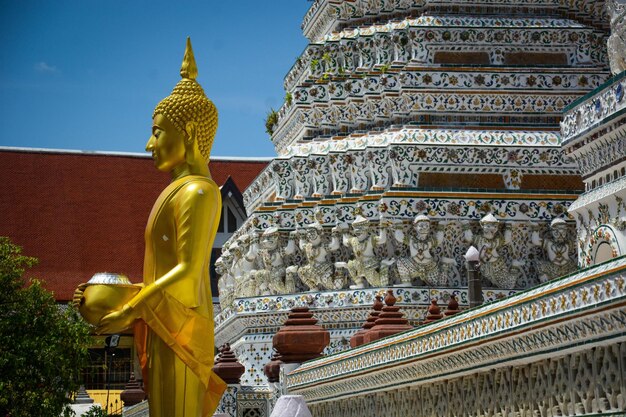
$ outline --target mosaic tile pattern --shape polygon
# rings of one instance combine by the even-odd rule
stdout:
[[[241,379],[242,386],[267,386],[267,381],[262,368],[271,360],[273,336],[284,323],[290,309],[296,306],[308,306],[322,325],[330,331],[331,342],[323,354],[332,354],[349,348],[349,339],[363,324],[368,315],[376,295],[385,295],[386,288],[359,290],[315,292],[291,295],[237,299],[234,309],[224,311],[215,318],[216,325],[215,338],[216,346],[229,342],[240,363],[247,369]],[[467,290],[447,288],[395,288],[394,293],[403,312],[411,325],[416,326],[424,320],[432,299],[437,299],[443,311],[451,295],[455,295],[461,307],[468,307]],[[515,291],[492,289],[483,291],[483,298],[488,301],[494,301],[516,293]]]
[[[240,384],[229,384],[221,399],[217,409],[215,413],[221,413],[225,414],[230,417],[237,417],[237,395],[241,388]]]
[[[569,212],[576,217],[578,233],[577,240],[579,266],[586,267],[609,258],[626,254],[626,206],[623,201],[626,197],[626,172],[623,161],[626,150],[626,102],[623,98],[626,85],[626,72],[615,76],[602,86],[573,104],[566,112],[561,124],[564,150],[578,163],[587,189],[570,207]],[[602,247],[602,253],[598,254]]]
[[[492,64],[500,65],[504,53],[510,50],[519,50],[519,45],[524,45],[528,51],[561,52],[568,54],[569,64],[592,62],[601,66],[606,62],[606,54],[597,38],[602,39],[603,35],[596,33],[591,29],[573,20],[561,19],[486,17],[431,15],[424,15],[396,22],[352,28],[331,34],[318,43],[310,44],[285,78],[285,89],[289,91],[308,80],[317,80],[325,74],[349,75],[355,69],[367,69],[390,62],[399,63],[410,61],[422,63],[432,63],[436,50],[483,51],[489,52]],[[441,50],[438,45],[445,45]]]
[[[403,388],[393,388],[385,391],[331,401],[315,402],[309,405],[313,416],[336,417],[372,417],[379,416],[402,417],[409,416],[440,417],[501,416],[517,415],[522,416],[538,415],[545,416],[620,415],[626,410],[626,383],[624,370],[626,365],[626,343],[616,343],[606,346],[600,346],[571,354],[561,355],[522,365],[507,365],[462,377],[439,380]]]
[[[540,92],[534,93],[523,92],[518,94],[506,95],[496,92],[450,92],[437,90],[430,92],[417,91],[403,92],[398,95],[385,95],[369,96],[363,102],[351,101],[335,102],[333,106],[312,105],[309,109],[293,105],[285,112],[285,116],[275,130],[272,139],[278,154],[283,154],[288,146],[295,144],[309,136],[309,140],[320,135],[326,127],[339,133],[340,128],[351,129],[360,124],[376,125],[371,122],[378,120],[384,121],[388,124],[397,124],[407,119],[416,118],[423,114],[446,112],[450,115],[463,116],[470,111],[475,117],[483,116],[483,120],[477,121],[487,123],[486,117],[490,116],[499,119],[505,116],[516,117],[521,114],[532,114],[528,116],[529,122],[540,123],[538,117],[551,116],[556,120],[564,108],[578,98],[582,93],[571,92],[555,95]],[[534,112],[537,117],[531,117]]]
[[[305,36],[313,42],[318,42],[329,35],[339,27],[360,25],[366,18],[376,15],[380,16],[423,11],[432,11],[445,12],[449,10],[470,12],[475,11],[479,8],[488,8],[492,12],[499,12],[511,15],[521,8],[533,11],[538,14],[549,12],[553,9],[564,10],[566,14],[577,18],[590,19],[593,24],[600,26],[605,25],[604,18],[604,1],[590,0],[578,0],[573,2],[565,0],[553,0],[509,1],[505,3],[495,0],[481,1],[478,7],[475,1],[459,0],[452,2],[444,0],[383,0],[374,2],[366,0],[339,1],[335,0],[316,0],[308,10],[302,22],[302,29]]]
[[[251,212],[258,208],[267,194],[274,194],[274,201],[303,200],[308,197],[322,198],[330,195],[361,194],[370,190],[385,190],[391,187],[418,187],[420,173],[440,173],[501,174],[507,178],[513,172],[520,176],[518,184],[509,184],[509,189],[520,189],[522,175],[578,175],[578,167],[556,147],[542,149],[510,146],[495,146],[489,147],[442,145],[402,145],[398,144],[343,152],[335,151],[304,156],[294,156],[288,159],[276,159],[263,171],[268,175],[261,175],[246,191],[244,199],[247,209]],[[263,186],[270,187],[262,193],[256,194]]]
[[[320,103],[326,103],[332,100],[345,100],[351,98],[361,98],[367,95],[394,92],[400,92],[406,89],[415,89],[428,90],[432,89],[460,91],[471,90],[481,90],[487,88],[512,89],[548,89],[559,92],[570,91],[582,88],[586,91],[590,88],[598,88],[607,78],[606,72],[588,73],[584,82],[580,78],[580,74],[573,70],[548,72],[506,71],[476,71],[464,70],[444,71],[437,69],[425,69],[421,71],[404,71],[399,73],[369,74],[360,78],[339,79],[323,83],[299,86],[293,90],[293,104],[298,105],[310,105]]]
[[[563,138],[563,147],[569,152],[571,152],[596,138],[592,135],[585,135],[586,132],[595,127],[604,124],[617,114],[622,112],[626,105],[626,100],[624,100],[624,94],[626,87],[626,74],[621,74],[612,78],[596,90],[573,103],[565,110],[561,127]],[[579,143],[580,138],[585,140]]]
[[[464,369],[486,367],[504,360],[511,360],[576,345],[581,342],[621,337],[626,330],[626,310],[623,305],[626,298],[626,258],[621,258],[571,275],[539,287],[403,334],[393,336],[362,347],[306,363],[288,375],[286,383],[290,391],[304,396],[309,401],[315,402],[379,389],[453,374]],[[453,351],[457,352],[453,355],[443,353]]]
[[[267,388],[253,387],[244,385],[237,395],[237,417],[269,417],[270,413],[269,405],[272,394]]]

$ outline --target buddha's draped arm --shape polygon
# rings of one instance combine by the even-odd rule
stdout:
[[[172,201],[176,231],[176,250],[177,264],[170,270],[140,291],[128,304],[131,309],[143,302],[160,289],[164,290],[187,307],[197,307],[199,303],[199,295],[200,285],[205,266],[208,262],[209,253],[213,238],[220,198],[219,190],[214,183],[206,181],[192,181],[179,190]]]

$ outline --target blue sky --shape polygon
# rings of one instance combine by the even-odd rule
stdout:
[[[305,0],[173,1],[141,0],[60,0],[56,1],[0,0],[0,146],[9,146],[132,152],[142,152],[150,132],[152,110],[160,99],[168,95],[178,80],[186,36],[191,36],[199,71],[198,80],[218,108],[220,119],[212,154],[219,156],[274,156],[275,152],[264,127],[264,117],[271,107],[278,109],[284,100],[283,78],[307,44],[300,28],[301,20],[311,3]]]

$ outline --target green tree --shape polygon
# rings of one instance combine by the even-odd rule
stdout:
[[[36,259],[21,255],[21,247],[14,245],[7,237],[0,237],[0,417],[53,417],[72,414],[69,405],[71,401],[70,394],[76,392],[79,386],[81,369],[87,358],[87,347],[90,341],[90,329],[72,306],[64,308],[56,304],[53,294],[43,288],[40,281],[24,278],[24,271],[36,263]]]

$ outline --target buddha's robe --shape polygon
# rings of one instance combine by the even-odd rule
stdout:
[[[214,413],[226,385],[212,370],[214,353],[214,327],[212,301],[209,279],[209,266],[210,254],[221,211],[221,196],[217,185],[209,178],[198,176],[186,176],[171,183],[160,195],[152,209],[145,232],[144,287],[138,296],[129,303],[141,318],[135,324],[135,340],[149,396],[151,417],[206,417]]]

